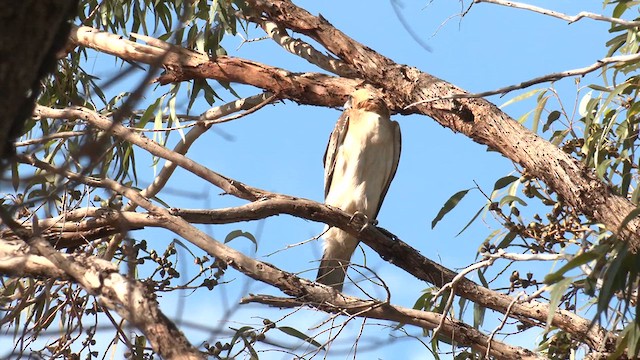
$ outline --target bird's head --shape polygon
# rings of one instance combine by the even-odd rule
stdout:
[[[348,108],[374,112],[384,115],[389,116],[389,111],[385,102],[382,98],[378,96],[373,92],[367,89],[358,89],[351,94],[347,102],[344,107]]]

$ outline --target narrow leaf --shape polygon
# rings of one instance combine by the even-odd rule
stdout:
[[[503,188],[507,186],[515,181],[519,179],[518,177],[511,175],[500,178],[496,181],[494,187],[493,191],[495,191]]]
[[[463,233],[476,219],[485,208],[485,206],[482,206],[471,219],[463,228],[461,231],[454,236],[456,237]]]
[[[572,282],[574,278],[570,277],[562,280],[555,284],[551,290],[550,293],[549,310],[546,325],[546,331],[548,331],[551,325],[553,317],[560,304],[560,301],[566,290]]]
[[[257,248],[258,244],[256,239],[252,234],[248,232],[244,232],[241,230],[234,230],[227,235],[223,243],[227,243],[239,237],[244,237],[250,240],[255,246],[257,250]]]
[[[527,203],[518,197],[516,196],[510,195],[506,195],[508,196],[505,196],[500,200],[499,205],[501,207],[506,204],[510,204],[514,202],[518,202],[519,204],[523,206],[527,206]]]
[[[290,336],[297,338],[317,347],[318,348],[322,348],[322,344],[316,341],[312,338],[298,330],[294,328],[286,326],[280,326],[282,327],[277,327],[277,329]]]
[[[455,208],[460,201],[471,189],[466,189],[468,190],[463,190],[456,193],[447,200],[440,210],[436,216],[432,221],[431,226],[432,230],[441,219],[449,212],[454,208]]]

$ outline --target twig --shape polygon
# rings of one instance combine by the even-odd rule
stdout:
[[[440,320],[444,316],[436,313],[411,309],[385,303],[379,301],[375,306],[371,306],[371,302],[348,296],[340,296],[333,300],[332,306],[327,306],[323,303],[301,301],[297,299],[276,297],[267,295],[251,295],[240,300],[242,304],[254,302],[280,307],[296,307],[306,305],[331,313],[345,311],[354,316],[394,321],[420,327],[424,329],[433,329],[439,324]],[[459,345],[468,346],[459,341],[471,340],[474,344],[470,346],[483,352],[487,351],[488,336],[469,326],[460,326],[461,322],[446,319],[441,330],[448,336],[454,336],[453,338]],[[530,359],[539,358],[527,349],[513,347],[494,340],[490,350],[492,356],[499,358],[515,358],[512,356],[521,356]],[[368,304],[363,310],[361,304]]]
[[[466,98],[480,98],[499,94],[504,95],[512,91],[526,88],[540,83],[557,81],[563,78],[574,76],[583,76],[610,64],[629,63],[640,61],[640,54],[632,54],[630,55],[622,55],[603,58],[591,65],[584,67],[550,74],[534,78],[530,80],[517,84],[508,86],[494,90],[471,94],[467,93],[456,94],[437,98],[432,98],[426,99],[412,103],[404,107],[405,110],[418,105],[438,101]]]
[[[566,260],[570,257],[564,254],[526,254],[510,253],[506,253],[504,249],[498,249],[495,253],[491,253],[485,252],[480,254],[485,258],[492,259],[503,259],[517,261],[551,261]]]
[[[445,306],[442,312],[442,317],[438,325],[433,332],[433,337],[436,338],[438,334],[444,325],[447,315],[452,305],[456,292],[454,291],[455,285],[465,277],[469,273],[475,270],[485,267],[491,266],[496,259],[488,259],[483,261],[473,264],[469,266],[455,276],[452,281],[446,284],[434,294],[434,298],[440,297],[445,290],[450,289],[450,293]]]
[[[584,11],[572,16],[570,15],[528,4],[511,1],[499,0],[475,0],[474,3],[490,3],[515,8],[526,10],[561,19],[566,21],[571,24],[584,18],[589,18],[594,20],[607,22],[614,24],[631,27],[640,26],[640,21],[629,21],[618,18],[610,17]]]
[[[27,146],[31,145],[44,143],[56,139],[63,139],[75,136],[79,136],[84,135],[90,133],[87,131],[67,131],[65,132],[60,132],[40,137],[40,138],[31,139],[14,143],[15,147]]]
[[[489,358],[492,342],[494,338],[496,333],[503,328],[507,321],[512,308],[519,300],[520,298],[523,294],[523,292],[522,292],[516,296],[508,307],[500,324],[490,333],[489,338],[487,345],[487,349],[485,353],[486,358]]]

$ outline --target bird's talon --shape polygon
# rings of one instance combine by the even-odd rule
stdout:
[[[369,222],[368,219],[368,217],[363,213],[359,211],[356,211],[351,217],[349,221],[349,225],[350,224],[355,220],[359,220],[365,224]]]

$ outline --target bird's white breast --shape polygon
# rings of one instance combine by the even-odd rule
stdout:
[[[347,212],[360,211],[369,217],[373,217],[380,201],[381,194],[386,183],[391,175],[393,161],[394,143],[394,131],[392,123],[389,118],[382,118],[378,113],[361,111],[355,116],[350,116],[348,129],[343,142],[340,146],[336,158],[336,162],[330,189],[325,200],[327,204],[338,207]]]

